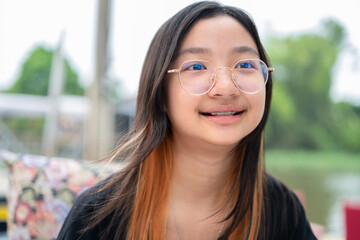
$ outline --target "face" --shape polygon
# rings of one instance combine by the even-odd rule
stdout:
[[[186,143],[193,146],[201,146],[198,144],[206,144],[206,146],[220,146],[233,148],[246,136],[254,130],[262,119],[265,105],[265,88],[254,94],[247,94],[238,90],[233,82],[230,69],[217,69],[215,84],[211,90],[205,94],[199,96],[191,95],[182,88],[177,74],[166,74],[167,99],[166,110],[171,123],[174,141]],[[190,60],[205,60],[209,62],[215,67],[233,67],[238,60],[259,58],[257,47],[251,36],[239,22],[230,16],[218,16],[198,21],[186,35],[180,47],[178,56],[172,63],[169,69],[178,69],[183,62]]]

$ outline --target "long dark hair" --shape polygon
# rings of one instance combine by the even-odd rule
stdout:
[[[125,168],[117,173],[110,179],[102,185],[101,191],[106,191],[108,195],[92,216],[88,229],[93,227],[106,218],[110,221],[102,234],[105,240],[109,234],[115,234],[115,240],[124,235],[129,239],[137,239],[144,235],[148,239],[154,239],[164,233],[164,229],[154,230],[155,226],[163,229],[166,218],[158,221],[159,225],[151,225],[150,218],[166,216],[166,210],[159,204],[166,202],[169,176],[163,173],[171,168],[171,124],[164,109],[166,99],[164,77],[169,66],[175,57],[183,38],[194,24],[202,19],[220,15],[227,15],[233,17],[249,32],[257,46],[260,58],[269,66],[269,62],[259,38],[255,24],[246,12],[237,8],[223,5],[216,2],[206,1],[192,4],[179,12],[161,26],[150,45],[143,67],[138,91],[136,114],[131,132],[124,139],[108,158],[110,161],[114,159],[124,160],[128,163]],[[272,78],[270,73],[266,88],[266,98],[264,114],[260,123],[251,133],[242,140],[234,150],[234,156],[239,159],[238,174],[237,180],[233,185],[236,190],[233,196],[233,207],[226,219],[231,222],[223,233],[220,239],[227,239],[246,219],[247,225],[242,227],[246,237],[261,238],[264,233],[264,222],[263,191],[262,149],[264,128],[269,114],[272,85]],[[154,184],[159,184],[164,190],[155,188]],[[159,214],[146,208],[158,209]],[[140,235],[133,231],[143,231]],[[147,187],[142,183],[147,180]],[[133,227],[138,223],[137,230]],[[150,199],[149,195],[157,199]],[[154,174],[159,171],[163,174]],[[157,191],[157,195],[151,191]]]

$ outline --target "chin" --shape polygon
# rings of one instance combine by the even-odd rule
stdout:
[[[239,144],[242,139],[243,138],[239,139],[238,138],[234,139],[224,139],[224,140],[217,138],[217,139],[212,141],[208,141],[211,145],[219,147],[224,147],[229,148],[231,149],[235,147]]]

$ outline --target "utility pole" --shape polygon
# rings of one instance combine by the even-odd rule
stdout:
[[[62,34],[57,48],[54,52],[52,60],[48,91],[48,108],[45,117],[45,124],[43,133],[42,144],[42,150],[43,154],[49,156],[53,156],[57,154],[57,133],[58,129],[59,107],[59,101],[62,93],[64,82],[64,65],[63,46],[64,34]]]
[[[110,6],[111,0],[99,0],[97,26],[96,56],[95,61],[95,67],[94,80],[89,92],[90,104],[90,111],[88,118],[85,134],[85,140],[84,155],[86,159],[92,160],[96,160],[104,157],[111,148],[114,134],[114,117],[112,107],[106,98],[105,86],[105,82],[107,79],[108,57],[108,40],[110,20]]]

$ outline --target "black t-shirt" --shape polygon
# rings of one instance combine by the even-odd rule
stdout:
[[[267,174],[267,180],[268,190],[265,194],[265,201],[266,228],[266,232],[265,236],[266,240],[314,240],[316,239],[311,229],[302,205],[294,193],[278,180]],[[87,226],[86,220],[93,212],[96,207],[106,199],[106,192],[88,194],[99,186],[95,186],[78,197],[73,206],[66,219],[58,236],[57,240],[93,240],[102,239],[102,232],[108,225],[110,221],[108,216],[95,227],[84,233],[79,232]],[[126,239],[125,233],[118,240]],[[116,238],[114,236],[109,236],[108,240]]]

